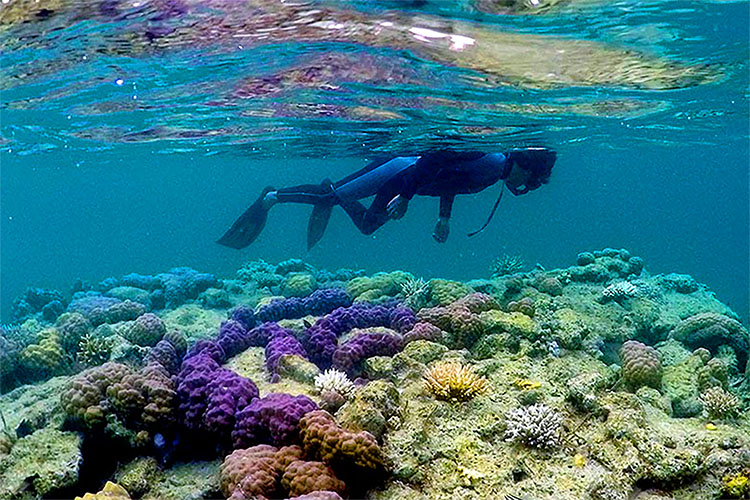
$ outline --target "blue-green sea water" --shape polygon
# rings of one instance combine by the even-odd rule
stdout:
[[[606,247],[626,248],[644,259],[649,273],[683,272],[706,284],[746,320],[749,308],[748,99],[748,2],[658,1],[564,2],[547,9],[499,7],[492,1],[288,2],[257,0],[250,3],[209,1],[3,3],[1,31],[0,186],[0,284],[2,321],[9,321],[12,300],[29,285],[68,291],[76,277],[93,282],[131,272],[150,274],[183,265],[229,277],[242,263],[259,258],[274,262],[298,256],[322,268],[405,269],[421,277],[487,278],[492,259],[506,253],[549,268],[570,265],[578,252]],[[307,253],[304,234],[309,207],[275,207],[260,239],[245,251],[230,250],[214,242],[266,185],[282,186],[343,177],[379,155],[417,152],[439,147],[499,151],[526,146],[547,146],[559,153],[550,183],[527,196],[505,198],[491,226],[474,239],[465,235],[482,225],[497,195],[497,188],[456,200],[450,240],[441,246],[430,237],[438,207],[435,199],[415,199],[403,221],[391,222],[371,236],[360,235],[341,211],[335,212],[324,240]]]

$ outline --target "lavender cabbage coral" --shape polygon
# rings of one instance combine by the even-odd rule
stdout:
[[[275,334],[267,345],[265,350],[266,360],[266,367],[271,374],[276,375],[281,357],[287,355],[297,355],[307,360],[307,354],[301,343],[290,332]]]
[[[364,332],[355,334],[352,338],[337,348],[334,352],[332,358],[333,366],[338,369],[347,373],[351,373],[357,370],[360,363],[365,359],[374,356],[392,356],[398,352],[403,348],[403,341],[402,337],[394,332],[381,331],[379,332]]]
[[[272,444],[276,446],[283,446],[299,442],[299,422],[302,417],[309,412],[317,409],[317,405],[305,395],[294,396],[282,393],[272,393],[262,398],[255,399],[251,404],[240,410],[236,417],[236,423],[232,436],[234,448],[242,448],[261,443]]]
[[[347,295],[346,291],[340,288],[328,288],[315,291],[307,297],[301,298],[296,297],[292,298],[275,300],[259,309],[256,315],[260,321],[277,321],[281,319],[290,319],[299,318],[308,315],[318,316],[329,313],[339,307],[346,307],[352,304],[351,298]]]

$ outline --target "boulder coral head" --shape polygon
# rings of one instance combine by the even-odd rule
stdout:
[[[739,367],[744,367],[748,360],[748,352],[750,348],[750,335],[743,325],[737,320],[721,314],[713,313],[700,313],[683,320],[675,326],[671,333],[671,337],[694,349],[701,347],[709,349],[712,353],[717,354],[719,345],[727,345],[735,350]]]
[[[623,344],[620,350],[620,356],[622,360],[622,376],[625,381],[635,387],[645,385],[657,388],[661,386],[662,368],[660,358],[658,353],[654,348],[633,340],[629,340]]]

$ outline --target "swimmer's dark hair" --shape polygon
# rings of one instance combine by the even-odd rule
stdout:
[[[513,150],[508,153],[509,159],[525,170],[531,172],[531,176],[526,185],[529,190],[534,190],[549,182],[551,171],[556,159],[556,153],[550,149],[542,148],[523,149]]]

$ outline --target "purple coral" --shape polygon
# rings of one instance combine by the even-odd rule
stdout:
[[[272,393],[262,398],[256,399],[237,414],[235,427],[232,436],[234,448],[245,448],[259,443],[272,444],[276,446],[282,446],[299,442],[299,421],[305,414],[318,408],[314,401],[304,395],[294,396],[282,393]]]
[[[287,355],[297,355],[303,358],[307,359],[307,354],[302,344],[290,333],[285,334],[277,334],[269,341],[265,351],[267,368],[272,374],[276,374],[279,362],[282,356]]]
[[[221,324],[217,338],[218,345],[221,346],[227,357],[232,357],[242,352],[251,346],[251,339],[247,328],[239,321],[231,319]]]
[[[260,309],[257,314],[258,318],[262,321],[277,321],[281,319],[290,319],[299,318],[308,315],[313,315],[317,316],[329,313],[339,307],[344,307],[352,305],[352,300],[343,289],[337,288],[330,288],[317,290],[307,297],[303,298],[295,298],[282,299],[273,301]]]
[[[443,334],[442,330],[436,326],[426,322],[417,322],[404,336],[404,344],[417,340],[439,341]]]
[[[271,339],[272,338],[277,335],[284,335],[289,331],[274,322],[265,322],[248,331],[249,342],[251,346],[266,346]]]
[[[229,443],[230,437],[235,424],[235,418],[238,411],[246,406],[259,395],[258,389],[252,381],[239,375],[231,370],[220,369],[212,373],[212,379],[207,388],[206,408],[203,418],[204,428],[211,433],[222,443]]]
[[[206,353],[200,353],[183,361],[178,377],[177,391],[179,400],[179,410],[182,424],[189,429],[194,430],[200,429],[207,406],[206,400],[208,393],[208,385],[213,379],[216,371],[220,369],[219,364]]]
[[[360,333],[336,349],[332,358],[334,367],[343,371],[351,375],[353,370],[358,366],[361,361],[369,357],[376,356],[392,356],[401,350],[403,346],[403,340],[401,336],[394,333],[382,332],[369,332],[367,333]]]
[[[175,374],[179,369],[181,361],[179,354],[173,344],[168,340],[162,339],[154,347],[150,349],[145,359],[146,363],[157,363],[166,369],[171,374]]]
[[[390,327],[400,333],[405,333],[412,329],[417,322],[418,321],[413,310],[407,307],[395,307],[390,314]]]
[[[212,340],[201,339],[192,346],[188,351],[185,357],[185,360],[202,354],[208,356],[218,363],[223,363],[227,357],[225,352],[219,343]]]
[[[322,368],[328,368],[331,364],[333,354],[337,347],[337,340],[340,335],[354,328],[362,328],[378,326],[391,327],[392,320],[398,322],[400,327],[404,327],[410,322],[406,318],[405,308],[394,308],[394,306],[374,305],[362,303],[358,303],[351,306],[339,308],[319,320],[309,328],[304,331],[301,340],[310,357],[310,360]],[[394,314],[394,310],[399,312]]]
[[[255,314],[252,308],[246,305],[240,305],[233,310],[229,319],[239,322],[245,330],[249,330],[255,326],[257,322]]]

